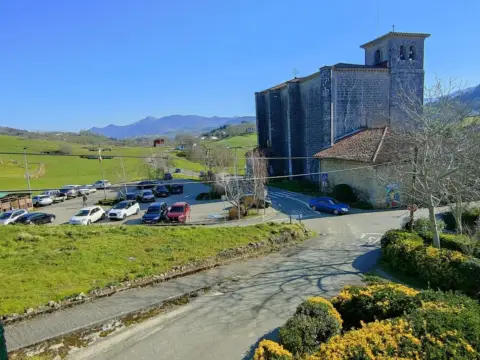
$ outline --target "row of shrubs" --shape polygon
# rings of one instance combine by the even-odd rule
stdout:
[[[319,297],[309,299],[298,307],[296,313],[280,330],[280,344],[266,339],[260,342],[254,356],[254,360],[285,360],[296,359],[319,360],[414,359],[480,359],[480,307],[478,302],[466,296],[454,293],[429,290],[419,291],[397,284],[382,282],[363,287],[349,286],[330,302]]]
[[[421,237],[417,234],[399,230],[389,230],[381,239],[382,254],[384,259],[395,269],[400,271],[408,275],[416,277],[427,283],[433,288],[437,288],[445,290],[459,290],[473,297],[480,298],[480,259],[460,253],[462,252],[446,249],[438,249],[431,246]],[[456,241],[452,240],[451,248],[455,242]]]
[[[466,228],[470,229],[474,229],[480,217],[480,207],[472,207],[467,209],[462,212],[462,225]],[[455,218],[451,212],[447,212],[443,214],[443,220],[445,224],[446,229],[452,231],[456,230],[456,223]]]

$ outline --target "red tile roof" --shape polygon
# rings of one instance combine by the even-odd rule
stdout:
[[[385,138],[388,138],[388,128],[377,128],[375,129],[365,129],[338,141],[332,146],[314,155],[316,157],[323,159],[336,159],[347,160],[370,163],[377,163],[387,161],[388,156],[385,152]]]

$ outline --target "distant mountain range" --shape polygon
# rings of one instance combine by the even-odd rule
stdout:
[[[473,111],[479,114],[480,114],[480,85],[477,86],[468,88],[467,88],[457,92],[454,96],[461,101],[467,104],[471,107]]]
[[[88,130],[94,133],[112,138],[121,139],[145,136],[173,136],[179,133],[188,133],[197,135],[216,128],[223,125],[235,125],[244,122],[248,122],[252,123],[256,120],[254,116],[231,117],[205,117],[193,115],[171,115],[165,117],[157,118],[150,116],[131,124],[122,126],[114,125],[109,125],[105,127],[94,127]]]

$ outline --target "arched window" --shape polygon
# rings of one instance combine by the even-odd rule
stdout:
[[[410,46],[409,51],[409,60],[416,60],[416,51],[414,46]]]
[[[405,60],[406,56],[405,58],[405,47],[406,46],[402,45],[400,47],[400,60]]]
[[[381,53],[380,49],[377,49],[375,53],[375,63],[377,64],[381,63]]]

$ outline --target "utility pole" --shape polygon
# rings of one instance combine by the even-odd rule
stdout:
[[[126,174],[123,161],[123,159],[120,155],[120,159],[123,173],[124,181],[125,195],[126,197],[127,191],[127,186],[126,182],[127,182]]]
[[[28,168],[28,164],[27,160],[26,151],[28,148],[29,147],[24,147],[23,150],[24,157],[25,169],[27,182],[29,195],[31,196],[31,189],[30,178]]]
[[[104,198],[106,201],[107,196],[106,194],[105,183],[103,167],[101,153],[101,148],[98,149],[99,157],[100,169],[101,173],[102,183],[104,194]]]
[[[237,149],[244,148],[241,146],[237,146],[235,147],[229,147],[230,149],[234,149],[234,174],[236,178],[238,175],[238,164],[237,153]]]

